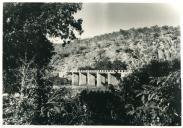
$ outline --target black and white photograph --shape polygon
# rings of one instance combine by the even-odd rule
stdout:
[[[14,1],[12,2],[2,2],[2,50],[2,126],[16,125],[83,126],[182,126],[181,83],[181,23],[180,2],[143,3],[107,2],[86,2],[82,1],[74,2],[58,1],[26,2]]]

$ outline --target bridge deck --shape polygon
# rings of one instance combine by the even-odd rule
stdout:
[[[59,89],[63,88],[72,89],[99,89],[106,90],[108,89],[104,86],[98,87],[94,86],[90,86],[86,85],[87,86],[82,86],[74,85],[76,86],[70,85],[55,85],[54,84],[53,89]]]
[[[126,70],[74,70],[72,71],[67,72],[70,73],[79,73],[77,72],[86,73],[119,73],[126,72]]]

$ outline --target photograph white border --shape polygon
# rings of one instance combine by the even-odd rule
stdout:
[[[183,127],[183,105],[181,105],[181,116],[182,114],[181,123],[182,126],[85,126],[81,126],[55,125],[47,125],[49,126],[43,125],[3,125],[2,114],[3,114],[2,107],[2,96],[3,88],[2,69],[2,64],[3,58],[2,60],[3,47],[2,49],[3,39],[2,37],[3,33],[3,11],[3,2],[72,2],[91,3],[97,3],[95,2],[103,3],[107,3],[105,2],[112,3],[119,3],[117,2],[124,3],[163,3],[174,4],[177,8],[179,11],[181,19],[180,21],[181,35],[181,100],[183,104],[183,88],[182,90],[183,76],[182,71],[183,64],[182,59],[183,61],[183,54],[182,56],[183,50],[182,51],[183,45],[183,23],[183,0],[99,0],[101,1],[97,0],[1,0],[0,3],[0,32],[1,34],[0,39],[1,43],[0,48],[0,60],[1,58],[0,65],[0,80],[1,78],[0,85],[0,97],[1,95],[0,101],[0,105],[1,109],[0,114],[1,115],[0,120],[0,127],[11,128],[22,128],[20,127],[26,128],[24,127],[29,128],[52,127],[56,128],[54,127],[66,128],[64,127],[71,128],[69,127],[76,128],[74,127],[81,128],[89,128],[98,127],[102,128],[111,127],[109,128],[116,127],[122,127],[129,128],[134,127],[132,128],[140,127],[149,128],[147,127],[154,128],[161,128],[163,127],[172,128],[176,127],[179,128]]]

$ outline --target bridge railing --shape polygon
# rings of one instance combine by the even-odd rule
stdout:
[[[96,72],[101,73],[117,73],[126,72],[126,70],[74,70],[67,72],[69,73],[73,73],[77,72],[88,73],[86,72],[93,73],[98,73]]]

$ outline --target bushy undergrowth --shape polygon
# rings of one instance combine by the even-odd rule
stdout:
[[[53,124],[60,125],[80,125],[85,124],[85,123],[87,120],[87,114],[85,106],[83,106],[79,100],[79,98],[77,94],[71,89],[62,88],[62,89],[56,91],[55,89],[53,93],[48,102],[48,103],[50,106],[48,113],[48,118],[47,116],[48,124],[53,125]]]
[[[124,107],[124,103],[121,96],[114,93],[110,91],[94,91],[84,90],[80,95],[80,101],[84,106],[85,104],[87,111],[91,114],[89,115],[88,116],[88,120],[87,125],[124,125],[128,122],[127,121],[126,111]]]
[[[181,92],[180,69],[180,60],[175,60],[173,61],[153,61],[149,64],[140,69],[136,70],[131,74],[125,77],[121,82],[118,89],[111,88],[107,91],[92,91],[88,89],[78,92],[76,96],[71,89],[63,88],[59,90],[52,90],[48,97],[46,105],[45,104],[47,112],[43,110],[41,113],[44,112],[41,118],[45,121],[44,124],[55,125],[53,124],[62,125],[158,125],[162,126],[166,125],[181,125]],[[4,99],[3,113],[4,124],[34,124],[35,114],[34,101],[32,97],[24,97],[23,99],[19,96],[11,95]]]
[[[42,124],[51,125],[77,125],[86,124],[87,116],[88,116],[86,108],[84,105],[82,105],[79,99],[79,96],[72,96],[74,95],[71,89],[61,88],[63,89],[55,90],[51,90],[51,92],[48,97],[49,97],[48,100],[42,108],[39,117],[37,114],[36,116],[36,111],[37,105],[36,107],[35,101],[33,97],[23,97],[18,93],[5,96],[3,100],[4,105],[3,106],[3,124],[14,125],[25,125],[29,124],[44,125]]]
[[[111,92],[89,92],[85,91],[81,93],[81,101],[86,104],[87,108],[91,113],[91,117],[90,118],[93,122],[93,124],[124,125],[158,125],[162,126],[167,125],[181,125],[181,92],[180,69],[180,60],[166,61],[159,61],[153,60],[150,64],[143,66],[143,68],[136,70],[131,74],[122,80],[120,85],[120,90],[115,88],[111,89]]]
[[[14,125],[27,124],[31,124],[31,120],[34,115],[35,105],[32,103],[34,102],[33,99],[24,97],[24,98],[19,95],[19,93],[14,94],[16,95],[8,95],[3,97],[3,124]]]
[[[125,95],[125,107],[128,111],[127,110],[127,115],[129,115],[131,120],[129,124],[136,125],[180,125],[181,123],[181,96],[180,65],[180,61],[176,60],[173,61],[159,62],[154,61],[150,64],[141,69],[136,71],[129,76],[124,79],[122,84],[121,85],[126,88],[124,89]]]

